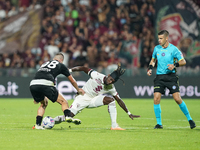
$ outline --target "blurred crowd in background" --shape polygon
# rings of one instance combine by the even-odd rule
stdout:
[[[74,66],[81,65],[97,68],[100,72],[104,69],[113,70],[118,62],[121,62],[122,66],[137,74],[137,68],[147,68],[152,55],[153,50],[157,42],[155,38],[154,23],[154,19],[155,11],[154,6],[155,0],[8,0],[0,0],[0,18],[2,22],[12,16],[24,11],[28,11],[34,9],[43,9],[43,13],[41,23],[41,39],[36,48],[28,49],[23,52],[18,52],[11,54],[4,53],[0,55],[0,68],[27,68],[38,69],[42,63],[52,59],[55,54],[59,52],[63,53],[65,57],[64,64],[70,68]]]

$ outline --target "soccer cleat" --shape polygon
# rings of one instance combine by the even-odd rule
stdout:
[[[156,129],[163,129],[163,126],[158,124],[153,128]]]
[[[65,121],[69,123],[75,123],[73,124],[77,125],[81,124],[81,120],[72,118],[73,117],[69,117],[67,116]]]
[[[66,116],[65,121],[69,123],[71,123],[73,119],[74,118],[70,117]]]
[[[190,128],[192,129],[196,127],[196,125],[194,121],[193,120],[189,120]]]
[[[77,125],[81,124],[81,120],[77,119],[73,119],[72,122],[73,123],[76,125]]]
[[[111,130],[127,130],[122,128],[118,126],[114,128],[112,127],[111,126]]]
[[[46,129],[44,128],[40,125],[41,126],[37,125],[35,125],[31,128],[33,129],[44,130]]]

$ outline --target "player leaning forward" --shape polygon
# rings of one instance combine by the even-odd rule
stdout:
[[[48,104],[48,99],[52,101],[53,103],[56,102],[60,104],[61,104],[62,110],[64,112],[65,120],[68,122],[72,122],[76,124],[77,124],[81,123],[79,119],[75,119],[71,117],[71,111],[68,109],[69,107],[68,103],[64,98],[58,91],[54,85],[56,76],[60,74],[62,74],[66,76],[77,91],[80,95],[85,93],[84,92],[84,91],[78,87],[76,80],[73,78],[68,69],[63,63],[63,61],[64,57],[62,53],[57,53],[59,54],[56,54],[52,61],[49,61],[41,65],[40,69],[37,72],[33,80],[31,81],[30,86],[30,90],[32,95],[34,99],[34,103],[36,104],[40,102],[41,104],[38,109],[37,114],[36,121],[36,125],[32,128],[35,129],[44,129],[41,125],[42,119],[45,112],[45,110]]]
[[[163,30],[158,33],[158,37],[159,45],[157,45],[154,49],[147,73],[148,76],[151,76],[152,72],[152,68],[156,65],[155,64],[157,58],[157,74],[155,79],[154,80],[154,110],[157,122],[157,125],[153,128],[156,129],[161,129],[163,128],[161,120],[161,109],[160,105],[161,95],[165,93],[165,88],[168,88],[174,99],[179,106],[181,110],[185,115],[186,116],[188,121],[189,121],[190,127],[192,129],[196,127],[195,123],[192,119],[185,103],[181,98],[179,90],[178,77],[176,74],[176,67],[183,66],[187,63],[186,62],[182,54],[179,49],[170,43],[168,41],[169,32],[167,30]],[[174,60],[176,60],[179,62],[174,62]]]
[[[129,112],[125,104],[117,92],[113,83],[117,82],[118,78],[126,71],[123,69],[121,69],[120,64],[117,69],[109,75],[107,76],[89,68],[82,66],[75,67],[69,70],[73,72],[78,71],[83,71],[88,74],[90,78],[83,87],[84,92],[86,93],[84,95],[80,95],[80,94],[75,97],[74,101],[70,107],[70,109],[72,113],[72,117],[73,117],[86,107],[88,108],[92,108],[99,107],[104,105],[108,105],[108,112],[109,112],[112,124],[111,130],[126,130],[124,129],[119,127],[116,121],[117,117],[117,112],[116,108],[115,101],[116,100],[121,108],[127,113],[131,119],[136,118],[141,116],[134,115]],[[59,123],[65,120],[64,116],[58,116],[54,118],[55,122],[55,123]],[[101,94],[106,94],[104,93],[109,93],[113,96],[107,96]]]

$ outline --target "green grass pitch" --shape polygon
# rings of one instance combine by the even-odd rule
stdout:
[[[33,99],[4,99],[0,98],[0,150],[33,150],[37,149],[46,150],[92,150],[96,149],[101,150],[174,150],[200,150],[200,100],[194,100],[190,99],[184,100],[188,108],[193,119],[196,123],[197,127],[191,130],[188,122],[176,103],[172,100],[161,99],[162,121],[164,129],[158,130],[153,129],[156,123],[156,121],[153,109],[153,100],[151,99],[146,100],[142,99],[123,99],[131,113],[138,115],[142,117],[131,120],[125,112],[117,105],[117,122],[121,127],[127,129],[124,131],[110,131],[111,123],[109,114],[107,110],[107,106],[103,106],[95,109],[85,109],[75,117],[82,120],[82,125],[76,125],[63,122],[52,129],[46,130],[33,130],[32,127],[35,123],[35,119],[39,105],[33,104]],[[50,100],[44,116],[48,115],[52,117],[63,114],[59,104],[53,104]],[[68,102],[71,104],[72,100]]]

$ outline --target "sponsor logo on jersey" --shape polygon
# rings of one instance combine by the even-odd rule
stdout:
[[[165,53],[160,54],[163,56],[165,56]]]
[[[45,68],[41,68],[37,71],[43,71],[50,72],[51,70],[52,69]]]
[[[97,94],[99,92],[103,89],[102,86],[97,86],[97,88],[93,89]]]

